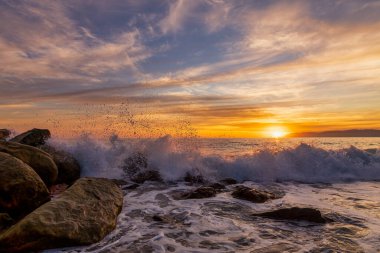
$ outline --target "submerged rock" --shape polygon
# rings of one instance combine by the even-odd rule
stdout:
[[[286,208],[273,211],[255,214],[253,214],[253,216],[257,216],[274,219],[279,220],[289,220],[306,221],[318,223],[324,223],[331,222],[331,220],[322,216],[321,212],[319,210],[312,208],[305,208],[294,207],[290,208]]]
[[[29,252],[53,248],[92,244],[99,241],[115,228],[117,217],[121,210],[123,202],[123,197],[122,192],[118,186],[110,180],[97,178],[82,178],[77,181],[57,198],[43,205],[31,213],[19,222],[0,235],[0,252]]]
[[[47,129],[37,129],[35,128],[14,137],[10,141],[32,146],[37,147],[45,144],[46,140],[50,138],[51,136],[50,131]]]
[[[195,199],[208,198],[216,196],[217,191],[213,188],[212,187],[208,187],[202,186],[192,191],[182,194],[181,198],[184,199]]]
[[[154,170],[145,170],[147,171],[142,171],[137,173],[131,177],[131,181],[132,181],[139,184],[143,183],[146,181],[156,181],[161,182],[162,180],[162,179],[158,171]]]
[[[11,132],[10,130],[6,129],[0,129],[0,140],[4,140],[10,136]]]
[[[49,154],[50,154],[58,169],[58,174],[57,178],[55,182],[56,184],[60,184],[64,183],[70,185],[74,183],[78,178],[79,180],[81,169],[79,163],[71,154],[62,150],[57,150],[57,149],[53,147],[48,145],[43,145],[45,146],[41,146],[41,149]]]
[[[48,190],[44,183],[34,170],[20,160],[8,154],[0,152],[0,212],[4,211],[16,218],[23,216],[41,205],[50,199]]]
[[[277,196],[272,193],[264,191],[258,190],[244,186],[239,186],[233,191],[232,196],[235,198],[246,200],[256,203],[263,203],[269,200],[278,198]]]
[[[51,156],[47,153],[39,149],[34,147],[13,142],[0,141],[0,152],[7,153],[19,159],[30,166],[41,178],[45,184],[49,187],[56,181],[58,174],[58,169]]]

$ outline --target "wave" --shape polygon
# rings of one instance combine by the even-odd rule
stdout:
[[[196,147],[194,140],[190,139],[175,139],[168,135],[154,140],[126,140],[120,139],[115,135],[111,136],[107,142],[103,142],[93,139],[88,135],[84,135],[76,141],[67,142],[52,140],[51,145],[58,146],[73,154],[82,165],[82,176],[91,176],[113,178],[125,178],[126,174],[122,169],[127,159],[137,154],[141,154],[146,158],[148,168],[158,170],[165,181],[175,181],[182,180],[187,173],[198,174],[209,180],[216,180],[228,177],[241,181],[247,180],[261,182],[286,181],[294,181],[310,183],[319,182],[331,183],[335,182],[380,180],[380,154],[377,150],[369,152],[357,148],[353,146],[345,149],[333,150],[322,149],[309,144],[303,143],[290,147],[274,150],[265,147],[250,154],[228,158],[218,155],[203,155]]]

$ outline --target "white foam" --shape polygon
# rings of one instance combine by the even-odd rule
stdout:
[[[75,142],[63,142],[52,141],[53,145],[59,145],[74,155],[78,160],[83,168],[82,175],[115,178],[119,178],[123,176],[122,166],[125,159],[137,151],[145,153],[150,168],[159,170],[164,180],[181,180],[187,171],[201,173],[205,178],[214,179],[231,177],[241,181],[246,180],[259,181],[291,181],[314,182],[337,182],[351,180],[355,181],[368,180],[380,180],[380,153],[376,152],[372,154],[352,146],[348,148],[333,150],[324,149],[303,143],[290,147],[274,149],[270,148],[257,149],[250,154],[227,158],[220,155],[204,155],[187,142],[167,136],[153,140],[122,140],[113,135],[107,142],[96,141],[88,135],[84,135]]]

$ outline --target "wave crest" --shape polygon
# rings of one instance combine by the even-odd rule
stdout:
[[[126,159],[137,153],[143,154],[147,160],[147,167],[158,170],[163,178],[168,181],[182,180],[187,173],[198,173],[210,180],[215,180],[227,177],[231,177],[240,181],[248,180],[261,182],[266,181],[297,181],[310,183],[319,182],[365,181],[370,180],[380,180],[380,155],[378,151],[368,152],[352,146],[346,149],[330,150],[319,148],[309,144],[303,143],[296,146],[275,150],[264,148],[248,155],[237,156],[231,159],[216,155],[203,155],[195,147],[194,140],[175,139],[168,135],[154,140],[122,140],[115,135],[110,137],[109,142],[100,142],[85,135],[76,141],[63,143],[58,141],[52,141],[53,145],[58,146],[73,154],[78,160],[83,168],[82,175],[113,178],[122,178],[126,176],[122,169]]]

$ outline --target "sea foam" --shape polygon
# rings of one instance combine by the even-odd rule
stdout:
[[[311,183],[318,182],[330,183],[334,182],[380,180],[380,154],[377,150],[369,152],[357,148],[353,146],[346,148],[331,150],[318,147],[304,143],[300,143],[294,146],[277,149],[266,148],[257,148],[252,153],[230,157],[220,155],[204,154],[197,148],[196,141],[188,139],[175,139],[168,135],[157,139],[121,139],[114,135],[110,137],[108,141],[98,141],[88,135],[84,135],[76,141],[66,141],[52,140],[51,144],[62,148],[73,154],[82,166],[82,176],[91,176],[113,178],[121,178],[125,177],[122,167],[125,159],[138,152],[142,153],[147,159],[149,168],[159,171],[164,180],[171,181],[182,180],[186,173],[201,174],[205,179],[214,180],[229,177],[234,178],[240,181],[249,180],[259,182],[288,181],[295,181]],[[209,142],[214,141],[210,138]]]

